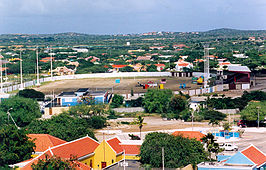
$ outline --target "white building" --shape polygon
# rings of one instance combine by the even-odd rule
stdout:
[[[179,61],[174,63],[176,64],[175,69],[177,71],[183,71],[185,67],[186,68],[189,69],[193,69],[193,64],[189,62],[187,62],[183,60],[177,60]]]
[[[247,58],[249,57],[244,55],[246,54],[233,54],[234,57],[239,58]]]
[[[73,48],[73,50],[81,53],[87,53],[88,51],[88,49],[84,48]]]

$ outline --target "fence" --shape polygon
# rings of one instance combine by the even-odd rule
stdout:
[[[51,81],[60,80],[76,79],[95,78],[106,78],[125,77],[160,77],[171,76],[171,73],[169,72],[121,72],[117,73],[102,73],[86,74],[68,75],[61,76],[57,76],[53,77],[53,80],[51,77],[43,78],[40,79],[40,83]],[[21,84],[15,84],[17,85],[13,85],[6,87],[3,88],[3,92],[6,93],[11,92],[17,90],[19,90],[21,86]],[[34,80],[30,81],[24,82],[22,87],[26,88],[27,87],[35,86],[37,82],[36,80]]]

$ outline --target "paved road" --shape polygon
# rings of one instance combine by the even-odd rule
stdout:
[[[247,147],[251,144],[255,145],[258,148],[263,152],[266,153],[266,132],[257,133],[251,132],[245,132],[243,135],[242,139],[238,142],[236,143],[238,146],[240,151]]]

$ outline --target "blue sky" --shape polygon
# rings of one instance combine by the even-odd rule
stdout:
[[[266,0],[0,0],[0,34],[7,33],[47,33],[74,32],[94,34],[139,33],[153,31],[204,31],[217,28],[254,29],[266,29]]]

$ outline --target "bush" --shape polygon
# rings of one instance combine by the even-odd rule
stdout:
[[[24,98],[28,98],[35,99],[39,101],[44,101],[44,97],[45,97],[44,93],[37,91],[33,89],[23,89],[25,90],[20,90],[17,94],[17,96],[24,97]]]
[[[122,105],[124,100],[124,97],[120,95],[116,94],[115,94],[112,99],[112,102],[110,106],[113,108],[116,108]]]

